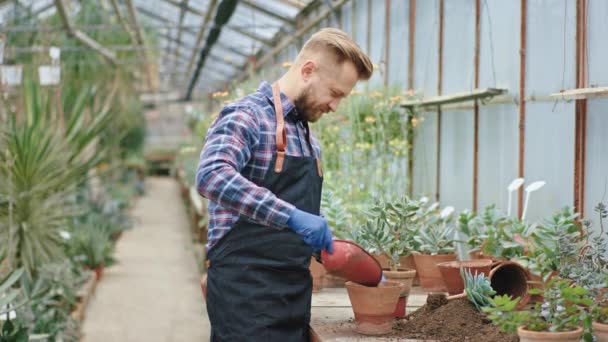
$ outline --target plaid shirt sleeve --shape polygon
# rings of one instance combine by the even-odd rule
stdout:
[[[240,172],[247,165],[260,141],[260,132],[259,123],[255,115],[251,113],[249,109],[242,106],[230,106],[224,108],[208,131],[204,147],[201,154],[198,166],[196,178],[198,192],[203,196],[229,210],[234,211],[264,225],[276,228],[283,228],[287,226],[287,221],[295,206],[278,198],[269,190],[257,185],[243,176]]]

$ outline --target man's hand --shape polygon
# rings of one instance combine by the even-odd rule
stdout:
[[[295,208],[287,223],[289,227],[301,236],[305,243],[311,246],[314,250],[319,251],[325,248],[330,254],[333,253],[333,242],[331,230],[330,230],[326,219],[322,217],[308,213]]]

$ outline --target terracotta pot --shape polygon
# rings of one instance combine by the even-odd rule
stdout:
[[[472,260],[487,259],[495,261],[500,261],[500,259],[495,257],[491,255],[484,254],[484,253],[478,250],[474,250],[476,251],[469,251],[468,254],[469,256]]]
[[[312,279],[313,287],[313,292],[319,292],[323,287],[323,276],[325,275],[326,271],[322,264],[318,262],[317,261],[314,257],[311,257],[311,262],[309,267]]]
[[[460,273],[460,269],[467,269],[474,275],[483,273],[487,277],[489,277],[490,272],[493,261],[488,259],[479,259],[477,260],[444,262],[438,264],[439,269],[448,292],[450,295],[459,294],[464,291],[464,281]]]
[[[325,288],[343,288],[348,279],[345,278],[327,273],[323,275],[322,280],[322,287]]]
[[[452,261],[456,261],[456,254],[427,255],[423,254],[415,253],[414,258],[416,266],[416,269],[420,279],[420,284],[422,288],[428,291],[436,291],[438,292],[446,290],[441,274],[437,265],[442,262]]]
[[[400,257],[400,267],[406,269],[416,270],[416,266],[413,254],[409,254],[408,256]],[[419,275],[417,271],[416,274],[414,278],[413,279],[412,285],[415,286],[419,286],[420,284]]]
[[[103,276],[104,268],[103,264],[94,268],[90,267],[85,267],[93,271],[95,274],[96,281],[99,282]]]
[[[406,316],[407,296],[401,296],[398,301],[393,314],[395,318],[405,318]]]
[[[596,338],[596,342],[608,342],[608,324],[605,324],[597,322],[593,322],[593,334]]]
[[[400,257],[399,260],[400,264],[400,268],[414,270],[416,270],[416,266],[413,255],[409,254],[410,255]],[[388,262],[388,258],[384,255],[373,254],[374,258],[378,261],[383,269],[388,269],[389,267]],[[417,286],[420,284],[419,279],[418,272],[417,272],[413,279],[412,285]]]
[[[321,250],[321,260],[327,272],[332,274],[366,286],[375,286],[380,283],[382,276],[382,268],[376,259],[369,253],[352,241],[340,240],[334,240],[334,244],[333,253],[329,253],[325,250]]]
[[[580,327],[573,331],[561,332],[555,332],[541,331],[539,332],[526,330],[524,327],[520,327],[517,329],[517,333],[520,339],[520,342],[548,342],[552,341],[567,342],[580,342],[583,334],[583,329]]]
[[[530,278],[529,272],[522,266],[515,262],[509,261],[501,262],[501,263],[492,269],[489,276],[492,288],[496,291],[496,295],[502,295],[506,294],[511,296],[512,298],[521,297],[521,299],[518,304],[518,308],[523,308],[529,301],[531,296],[528,291],[529,284],[527,283]]]
[[[401,293],[401,297],[409,295],[412,285],[413,279],[416,275],[416,271],[412,269],[401,269],[401,268],[397,271],[391,271],[387,269],[383,269],[383,273],[387,280],[403,283],[404,287]]]
[[[394,317],[394,312],[403,286],[400,282],[384,281],[375,287],[368,287],[350,281],[345,284],[351,303],[355,318],[356,326],[355,331],[365,335],[381,335],[389,333],[392,329],[392,325]]]

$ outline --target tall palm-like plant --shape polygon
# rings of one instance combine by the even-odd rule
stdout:
[[[0,134],[0,225],[0,261],[7,258],[11,268],[23,266],[30,276],[36,273],[37,269],[41,264],[54,261],[63,256],[62,242],[59,232],[69,218],[77,214],[77,207],[73,198],[76,187],[86,178],[87,171],[103,158],[103,151],[83,153],[94,145],[96,136],[102,131],[111,118],[107,105],[98,108],[92,107],[90,98],[96,94],[90,89],[83,89],[68,106],[55,102],[49,93],[42,91],[32,82],[25,82],[23,89],[22,110],[13,113]],[[70,119],[63,124],[58,120],[63,112]],[[6,106],[4,112],[10,112]]]

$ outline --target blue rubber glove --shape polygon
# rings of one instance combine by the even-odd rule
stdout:
[[[292,213],[286,224],[298,234],[301,236],[305,243],[312,247],[313,250],[319,251],[325,249],[331,254],[333,251],[333,238],[326,219],[322,217],[305,212],[296,208]]]

